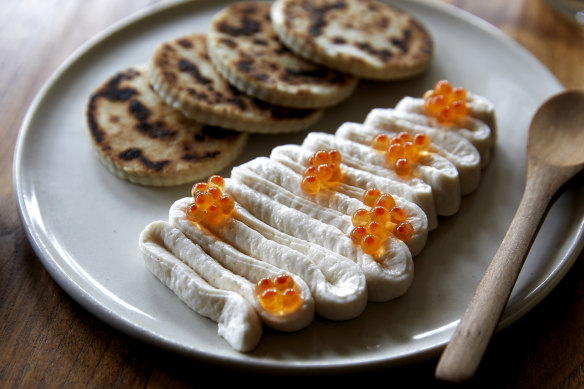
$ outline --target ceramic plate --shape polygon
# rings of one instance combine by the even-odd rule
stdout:
[[[171,203],[190,193],[190,185],[163,189],[136,186],[112,176],[92,154],[84,118],[85,104],[92,90],[119,70],[147,62],[155,47],[165,41],[196,32],[205,32],[212,16],[229,2],[204,0],[174,3],[148,10],[118,24],[91,40],[68,60],[45,85],[30,108],[17,143],[14,165],[14,181],[23,223],[40,260],[62,288],[87,309],[107,323],[146,342],[196,359],[254,370],[267,369],[297,372],[353,369],[402,364],[436,355],[449,339],[482,274],[502,238],[519,203],[525,175],[524,153],[528,123],[537,106],[563,87],[530,53],[485,22],[455,9],[438,4],[414,1],[398,3],[425,24],[434,38],[436,55],[427,73],[413,80],[390,83],[362,82],[353,97],[337,107],[331,108],[312,130],[333,132],[343,121],[362,121],[373,107],[392,107],[404,95],[419,96],[441,78],[489,98],[496,106],[499,129],[496,151],[477,191],[463,199],[459,214],[440,220],[439,228],[431,233],[425,250],[415,260],[415,280],[406,295],[392,302],[370,304],[357,320],[334,322],[317,318],[309,327],[297,333],[283,334],[266,330],[257,349],[247,354],[235,352],[217,334],[216,324],[192,312],[144,267],[138,248],[139,233],[150,221],[165,220]],[[583,245],[584,185],[580,183],[563,194],[551,209],[522,272],[504,316],[502,327],[512,323],[544,298],[568,270]],[[267,155],[277,144],[300,143],[307,133],[254,137],[236,165],[260,155]]]

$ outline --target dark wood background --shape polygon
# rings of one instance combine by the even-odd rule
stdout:
[[[305,384],[334,386],[363,385],[401,386],[419,384],[428,387],[448,386],[433,380],[433,373],[437,360],[392,369],[342,377],[279,378],[231,371],[180,358],[139,342],[100,322],[64,293],[43,268],[27,240],[18,215],[12,183],[12,164],[14,145],[25,112],[40,87],[68,55],[93,35],[119,19],[145,7],[166,0],[1,0],[0,8],[0,176],[0,387],[226,387],[233,379],[259,386],[288,387]],[[550,387],[576,388],[584,386],[584,256],[581,254],[574,266],[553,292],[531,312],[495,337],[474,379],[464,386],[521,388]],[[566,87],[584,89],[584,31],[552,11],[544,0],[442,0],[477,15],[495,25],[523,45],[548,67]]]

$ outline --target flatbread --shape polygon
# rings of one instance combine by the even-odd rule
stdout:
[[[188,117],[199,122],[245,132],[272,134],[305,130],[315,123],[322,115],[322,109],[297,109],[275,106],[245,94],[230,85],[214,68],[207,53],[206,36],[199,34],[186,36],[163,43],[155,50],[149,66],[149,77],[155,91],[170,105],[177,108]]]
[[[355,75],[362,78],[382,80],[391,80],[407,78],[420,74],[428,67],[432,56],[433,44],[431,37],[423,25],[406,12],[373,0],[276,0],[271,9],[272,25],[282,42],[298,55],[337,70]]]
[[[146,65],[132,67],[118,73],[96,89],[90,96],[87,107],[86,116],[92,146],[101,162],[115,175],[134,183],[153,186],[167,186],[188,183],[210,175],[228,166],[241,152],[249,135],[233,131],[201,124],[187,118],[178,111],[169,106],[151,89],[146,76]]]
[[[208,49],[211,60],[217,69],[230,83],[241,91],[273,104],[298,108],[314,108],[331,106],[339,103],[351,95],[358,82],[357,78],[316,65],[301,58],[289,51],[278,38],[270,21],[270,3],[254,2],[239,2],[227,7],[215,15],[208,30]]]

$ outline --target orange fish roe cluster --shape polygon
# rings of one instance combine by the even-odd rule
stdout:
[[[319,192],[322,185],[328,183],[333,183],[342,181],[343,177],[340,169],[340,165],[342,157],[338,150],[332,149],[334,150],[320,150],[316,152],[309,158],[306,169],[304,170],[300,188],[307,194],[314,194]]]
[[[204,222],[213,225],[218,225],[227,217],[231,214],[234,208],[234,201],[230,195],[223,193],[225,185],[224,178],[218,175],[213,175],[205,182],[199,182],[193,185],[191,193],[194,201],[187,207],[186,216],[191,222]]]
[[[350,234],[354,243],[360,246],[365,253],[371,255],[375,255],[379,253],[385,240],[391,232],[398,239],[405,241],[411,238],[414,232],[414,228],[407,220],[407,215],[403,209],[397,206],[394,198],[389,194],[380,192],[377,188],[370,188],[365,191],[363,195],[363,202],[369,209],[362,208],[358,209],[353,213],[352,218],[353,229]]]
[[[389,165],[393,165],[397,174],[401,176],[408,176],[412,171],[412,167],[411,162],[418,160],[420,156],[430,148],[431,140],[426,134],[418,133],[413,136],[407,132],[402,132],[392,137],[383,133],[375,135],[371,141],[371,147],[377,151],[384,153],[386,161]]]
[[[280,274],[270,278],[269,277],[261,278],[256,284],[256,294],[262,307],[268,312],[272,314],[281,316],[289,314],[297,310],[301,305],[302,301],[296,288],[296,284],[291,276],[286,274]]]
[[[460,87],[452,87],[450,83],[446,80],[437,81],[432,89],[427,91],[424,95],[424,106],[427,112],[436,117],[440,122],[445,123],[453,122],[466,116],[467,112],[467,106],[466,101],[467,93],[465,89]]]

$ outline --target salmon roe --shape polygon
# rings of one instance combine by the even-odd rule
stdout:
[[[309,158],[306,169],[304,170],[301,185],[302,191],[308,194],[313,194],[318,193],[323,185],[341,182],[343,178],[340,168],[341,158],[340,151],[332,149],[334,150],[320,150],[316,152]]]
[[[194,184],[191,191],[193,202],[187,207],[186,214],[187,219],[195,223],[204,222],[213,225],[219,225],[226,217],[230,216],[234,209],[234,201],[230,195],[222,193],[225,187],[225,182],[222,176],[217,175],[213,175],[205,182],[199,182]]]
[[[280,274],[271,278],[265,277],[257,281],[256,286],[256,295],[262,307],[268,312],[275,315],[282,316],[292,313],[300,308],[302,300],[298,292],[296,284],[291,276],[286,274]]]
[[[392,137],[386,134],[378,134],[373,137],[370,144],[374,150],[384,153],[386,162],[390,165],[393,165],[397,174],[403,177],[409,176],[413,171],[412,163],[418,160],[430,148],[431,142],[430,138],[426,134],[420,133],[412,135],[407,132],[402,132]]]
[[[468,111],[466,102],[467,94],[465,89],[460,87],[452,87],[448,80],[440,80],[434,84],[433,89],[427,91],[424,95],[424,108],[429,114],[436,117],[440,122],[445,124],[454,122],[466,116]]]
[[[369,209],[361,208],[357,209],[352,215],[352,223],[354,228],[350,231],[350,236],[353,242],[360,247],[367,254],[374,256],[378,255],[382,250],[383,244],[390,234],[403,241],[409,240],[415,232],[413,226],[407,220],[407,214],[402,208],[397,206],[394,198],[390,194],[381,192],[375,188],[369,188],[363,192],[363,202]]]

